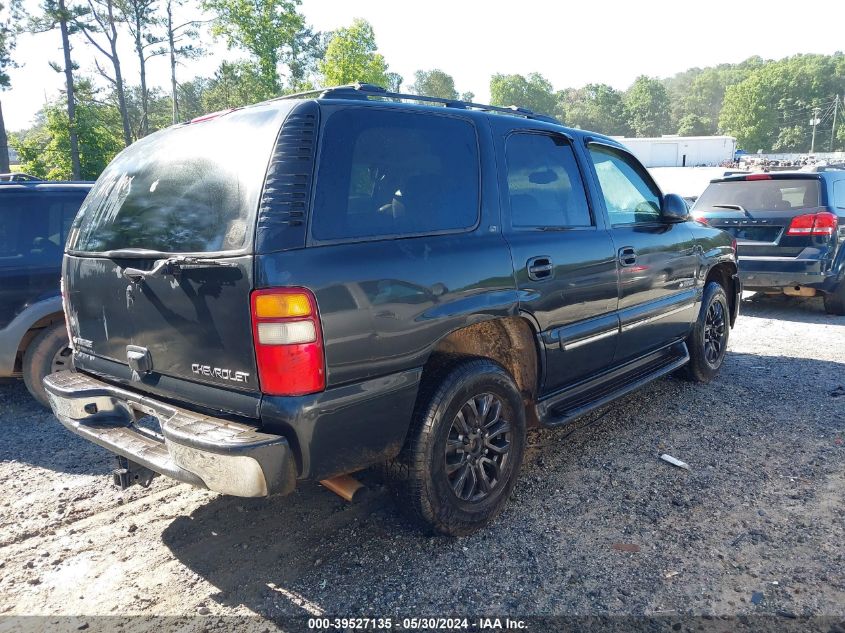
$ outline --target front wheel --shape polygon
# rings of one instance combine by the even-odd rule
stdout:
[[[437,376],[430,376],[421,389],[413,427],[408,442],[400,458],[407,470],[407,477],[403,483],[404,497],[414,515],[434,531],[453,536],[467,535],[487,525],[501,511],[515,484],[521,464],[525,442],[525,415],[520,394],[511,376],[499,365],[486,359],[473,359],[457,363]]]
[[[704,289],[701,311],[692,332],[687,339],[690,360],[685,369],[685,376],[692,381],[704,383],[710,382],[718,373],[724,360],[727,349],[730,327],[730,310],[727,296],[721,285],[715,282],[709,282]]]

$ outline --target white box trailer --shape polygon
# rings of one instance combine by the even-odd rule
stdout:
[[[697,136],[683,137],[675,135],[668,135],[660,137],[642,138],[613,137],[629,148],[632,153],[647,167],[673,167],[718,166],[727,161],[733,161],[736,149],[736,138],[728,136]]]

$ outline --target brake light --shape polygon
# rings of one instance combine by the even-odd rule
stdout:
[[[251,298],[251,309],[254,343],[260,386],[263,393],[271,395],[290,396],[319,392],[325,388],[325,362],[322,335],[316,299],[310,291],[300,288],[274,288],[253,291]]]
[[[214,119],[232,112],[240,108],[230,108],[202,115],[191,119],[189,123],[193,124],[198,123],[205,121]]]
[[[750,174],[745,177],[745,181],[764,180],[772,180],[771,175],[764,173],[756,173],[754,174]]]
[[[807,214],[795,217],[791,222],[786,234],[789,236],[830,236],[835,233],[838,223],[838,217],[834,214],[826,211],[812,214]]]

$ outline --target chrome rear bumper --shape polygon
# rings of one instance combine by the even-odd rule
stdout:
[[[226,494],[245,497],[258,497],[292,492],[296,483],[296,463],[285,437],[261,432],[252,426],[201,414],[158,401],[150,397],[119,388],[82,373],[59,372],[46,376],[44,383],[53,411],[61,423],[71,431],[131,461],[158,473],[180,481]],[[150,415],[156,417],[160,423],[161,435],[136,424],[137,419]]]

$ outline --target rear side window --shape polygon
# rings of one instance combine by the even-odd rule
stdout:
[[[85,189],[78,191],[56,192],[3,193],[0,197],[0,267],[7,265],[19,265],[23,262],[55,264],[59,261],[72,223],[86,193]]]
[[[167,129],[145,138],[126,149],[106,168],[83,205],[68,245],[71,250],[94,253],[122,249],[146,249],[171,253],[200,253],[238,251],[248,246],[265,174],[281,122],[288,110],[280,106],[259,107],[237,111],[211,120]]]
[[[351,108],[334,113],[325,123],[311,229],[314,239],[323,240],[401,236],[467,229],[476,225],[479,211],[479,164],[477,139],[474,126],[466,120],[451,117],[367,108]]]
[[[545,134],[516,133],[508,138],[506,145],[507,179],[511,213],[511,226],[516,227],[584,227],[593,225],[583,185],[572,148],[565,139]]]
[[[845,210],[845,180],[839,180],[834,183],[834,205],[839,209]]]
[[[742,180],[711,183],[695,203],[694,209],[718,209],[720,205],[735,205],[750,211],[806,209],[818,207],[820,203],[819,181],[815,179],[765,179],[761,180]]]

